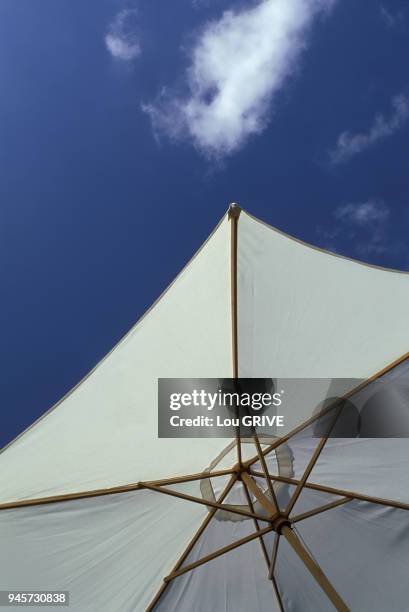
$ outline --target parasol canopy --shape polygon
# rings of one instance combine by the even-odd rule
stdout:
[[[368,265],[317,249],[278,231],[232,205],[203,246],[146,314],[111,351],[74,389],[0,453],[0,590],[69,590],[71,610],[120,612],[154,610],[170,612],[297,611],[348,610],[363,611],[408,610],[409,512],[409,441],[395,432],[389,437],[374,435],[370,425],[363,427],[364,409],[359,422],[368,435],[349,437],[330,435],[342,408],[329,406],[330,426],[318,436],[313,434],[319,414],[311,415],[311,405],[293,413],[291,431],[277,438],[260,434],[232,439],[157,439],[157,378],[248,378],[359,379],[365,382],[343,390],[351,400],[377,381],[409,379],[409,275]],[[399,403],[406,410],[405,396]]]

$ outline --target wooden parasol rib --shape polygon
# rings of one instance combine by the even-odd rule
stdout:
[[[152,481],[132,483],[115,487],[91,490],[87,491],[37,498],[26,499],[10,502],[0,504],[0,510],[15,509],[23,507],[40,505],[63,502],[82,499],[128,492],[144,488],[149,484],[157,486],[169,485],[183,483],[213,477],[228,475],[233,473],[233,469],[226,469],[217,471],[196,473],[179,477],[175,477]]]
[[[306,482],[304,486],[309,489],[315,490],[350,498],[375,504],[382,505],[404,510],[409,510],[409,503],[399,502],[395,500],[387,499],[358,493],[358,492],[346,490],[319,484],[308,482]],[[294,485],[298,485],[301,481],[299,480],[276,475],[270,475],[270,478],[274,481],[279,481]],[[255,476],[264,478],[264,474],[255,470],[251,470],[250,473]]]
[[[219,549],[212,553],[188,565],[182,567],[165,578],[165,581],[168,582],[179,576],[216,558],[232,550],[266,534],[273,531],[273,527],[269,526],[253,533]]]
[[[233,513],[248,518],[255,518],[261,521],[270,522],[269,518],[264,517],[260,515],[242,509],[237,506],[234,506],[220,503],[189,495],[163,487],[149,484],[143,484],[142,487],[153,491],[182,499],[188,501],[204,505],[208,507]]]
[[[209,524],[217,511],[217,508],[212,508],[195,534],[173,568],[172,573],[179,569],[187,558],[202,534]],[[146,612],[152,612],[154,608],[165,591],[169,583],[164,581],[163,581],[162,585],[147,608]],[[236,482],[238,477],[234,474],[222,492],[218,499],[218,503],[222,503]]]
[[[319,419],[328,414],[331,410],[335,410],[340,403],[351,397],[356,393],[360,391],[371,383],[390,371],[409,358],[409,352],[406,352],[395,360],[352,389],[326,408],[322,410],[305,421],[285,435],[279,438],[265,449],[261,452],[265,455],[269,454],[270,452],[286,442],[291,438]],[[250,467],[260,459],[257,454],[243,464],[247,467]]]

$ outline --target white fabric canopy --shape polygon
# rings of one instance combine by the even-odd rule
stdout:
[[[49,412],[0,454],[0,503],[25,498],[41,497],[102,488],[146,480],[160,479],[203,470],[225,444],[223,440],[157,439],[157,378],[231,377],[232,373],[232,354],[230,300],[230,227],[225,217],[208,241],[156,303],[141,320],[77,387]]]
[[[233,375],[232,288],[232,250],[231,223],[226,215],[204,245],[157,302],[78,386],[0,453],[0,504],[93,490],[202,472],[231,441],[220,439],[157,439],[157,378],[225,378]],[[242,212],[238,220],[237,257],[238,371],[240,377],[299,378],[368,378],[409,350],[409,275],[376,268],[318,250],[293,239]],[[71,609],[81,612],[145,611],[209,511],[204,505],[143,489],[128,492],[0,510],[0,590],[70,590]],[[352,610],[367,611],[406,610],[409,593],[401,571],[409,556],[408,510],[355,500],[296,523],[296,530]],[[155,609],[173,612],[216,612],[286,610],[305,612],[333,609],[326,595],[284,538],[280,537],[275,573],[279,592],[274,590],[257,538],[170,581]],[[409,440],[334,440],[328,441],[308,481],[409,504]],[[252,519],[222,520],[217,512],[183,563],[190,563],[255,531]],[[292,478],[300,479],[319,441],[301,433],[288,442]],[[289,517],[334,500],[334,495],[304,489]],[[173,490],[202,499],[200,480],[175,485]],[[280,509],[285,508],[296,487],[280,485]],[[295,423],[304,415],[295,396],[289,404]],[[272,452],[266,461],[272,475],[278,471],[277,458]],[[268,555],[272,554],[273,532],[263,538]],[[229,468],[238,460],[233,452],[222,466]],[[381,574],[382,554],[392,568]],[[255,481],[267,496],[267,484],[258,476]],[[358,585],[357,576],[365,570],[371,576]],[[235,484],[229,499],[244,496]],[[388,595],[380,592],[382,574],[388,586]],[[311,396],[304,416],[311,415]],[[345,571],[345,550],[349,569]]]
[[[78,611],[114,611],[128,612],[145,609],[155,594],[163,576],[168,574],[207,512],[205,507],[148,491],[135,491],[96,498],[0,511],[0,590],[68,590],[70,594],[70,609]],[[193,495],[198,494],[198,483],[180,484],[180,490]]]
[[[366,265],[313,248],[285,235],[243,212],[239,217],[238,240],[238,265],[239,373],[241,377],[310,378],[367,378],[409,350],[409,275]]]

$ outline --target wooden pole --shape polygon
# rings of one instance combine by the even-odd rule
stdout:
[[[282,534],[309,571],[335,607],[340,612],[349,612],[349,609],[345,603],[330,582],[316,561],[311,556],[302,544],[299,539],[289,526],[284,525],[281,530]]]
[[[255,496],[259,502],[264,508],[268,512],[270,519],[277,517],[279,513],[275,505],[263,492],[251,476],[244,471],[241,475],[242,481]]]
[[[238,220],[242,209],[236,204],[232,203],[228,211],[228,218],[230,222],[231,232],[231,285],[231,308],[232,330],[232,353],[233,363],[232,374],[234,379],[237,379],[239,374],[238,369],[238,324],[237,301],[237,257],[238,235]],[[238,465],[242,466],[242,459],[240,435],[240,425],[236,427],[236,440]],[[236,419],[239,419],[239,409],[236,405]]]

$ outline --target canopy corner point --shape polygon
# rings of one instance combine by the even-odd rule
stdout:
[[[237,219],[240,215],[242,209],[241,208],[238,204],[233,202],[229,205],[228,214],[228,218],[229,220],[233,218]]]

